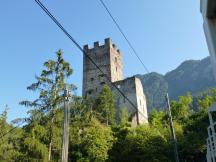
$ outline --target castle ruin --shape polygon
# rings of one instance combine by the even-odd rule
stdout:
[[[139,78],[134,76],[129,78],[123,79],[123,73],[122,56],[121,51],[117,48],[115,44],[113,44],[111,38],[106,38],[104,44],[100,46],[99,42],[94,42],[94,47],[90,49],[88,45],[84,45],[83,49],[100,68],[110,79],[112,83],[116,85],[132,103],[128,102],[128,100],[123,96],[119,92],[115,87],[111,86],[109,82],[106,78],[94,64],[84,55],[83,62],[83,97],[89,98],[96,99],[96,98],[103,88],[105,84],[110,86],[115,98],[117,110],[117,115],[122,108],[126,107],[128,110],[130,119],[133,125],[136,125],[144,123],[148,123],[148,118],[146,100],[142,84]]]

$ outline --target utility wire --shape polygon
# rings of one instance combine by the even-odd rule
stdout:
[[[97,69],[101,72],[114,88],[116,88],[119,93],[130,103],[132,107],[140,113],[143,117],[147,119],[145,115],[137,109],[137,107],[133,104],[132,100],[131,102],[127,96],[125,96],[125,94],[117,87],[118,86],[113,83],[112,82],[111,80],[95,62],[87,53],[77,42],[67,31],[60,23],[50,12],[40,1],[41,0],[35,0],[35,1],[43,10],[55,23],[65,34],[75,45],[88,59],[92,62]]]
[[[111,18],[114,23],[118,29],[119,31],[122,35],[131,49],[132,49],[133,53],[137,58],[142,65],[144,69],[148,74],[149,72],[149,70],[148,69],[140,57],[130,41],[129,40],[126,35],[123,31],[122,29],[114,17],[111,13],[109,9],[106,5],[103,0],[99,0],[106,11]]]
[[[66,30],[57,20],[49,11],[40,1],[41,0],[35,0],[35,1],[41,8],[54,22],[63,32],[75,45],[82,53],[83,51],[83,53],[96,67],[106,78],[111,84],[114,88],[116,88],[119,93],[131,104],[133,108],[139,112],[146,120],[147,118],[143,113],[139,111],[135,105],[134,105],[132,101],[129,100],[127,96],[125,96],[123,92],[114,84],[112,83],[110,79],[102,70],[94,61],[87,53],[86,51],[82,49],[82,48],[77,42]],[[17,128],[21,126],[21,125],[25,123],[25,120],[19,124],[11,129],[7,132],[3,134],[0,138],[1,139],[8,134],[12,132]]]
[[[7,132],[0,136],[0,140],[1,139],[8,134],[12,132],[20,126],[26,122],[24,121],[22,122],[16,126],[12,128]]]
[[[141,64],[143,68],[147,73],[148,74],[150,73],[147,67],[144,63],[140,57],[132,44],[129,40],[128,38],[121,27],[120,26],[116,19],[114,17],[111,12],[107,6],[104,2],[103,0],[99,0],[102,5],[107,13],[110,17],[114,23],[121,34],[126,41],[128,45],[131,49],[131,50],[134,52],[130,54],[134,54],[137,58]],[[153,98],[153,105],[154,103],[154,96]]]
[[[138,59],[148,74],[149,72],[149,71],[137,53],[135,49],[120,26],[115,19],[106,5],[103,0],[99,0],[106,11],[111,18],[114,23],[126,41],[129,46],[132,50],[134,54]],[[170,110],[170,106],[168,92],[166,98],[169,113],[168,116],[169,114],[170,127],[172,135],[174,148],[175,158],[176,162],[179,162],[179,158],[178,154],[177,143],[174,130],[173,125],[172,118]],[[154,95],[153,97],[153,104],[154,102]]]

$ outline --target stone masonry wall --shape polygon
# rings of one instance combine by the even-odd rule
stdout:
[[[148,123],[148,117],[147,112],[146,99],[140,79],[134,77],[128,78],[123,80],[123,74],[122,55],[119,49],[116,48],[115,44],[113,44],[110,38],[106,38],[104,44],[100,46],[99,42],[94,42],[94,47],[89,49],[88,45],[85,45],[84,48],[85,51],[91,58],[110,79],[112,83],[116,85],[133,104],[133,105],[129,102],[119,93],[117,89],[110,85],[110,84],[106,78],[90,60],[84,55],[83,62],[83,97],[95,99],[101,91],[105,84],[109,85],[115,97],[117,110],[117,116],[121,117],[120,116],[121,109],[125,107],[128,109],[128,112],[133,125],[136,126],[137,124]]]
[[[117,116],[121,117],[120,116],[121,109],[126,107],[128,110],[128,111],[132,125],[136,126],[135,125],[144,123],[148,123],[147,107],[146,103],[146,99],[140,79],[135,77],[131,77],[121,81],[114,82],[114,83],[124,94],[133,104],[133,105],[119,93],[117,89],[113,88],[112,87],[112,91],[115,97],[116,101],[116,107],[118,108],[117,112]]]
[[[120,51],[116,49],[116,47],[112,42],[110,38],[107,38],[104,45],[99,45],[99,41],[94,43],[94,47],[89,49],[88,45],[85,45],[84,48],[85,51],[111,80],[112,82],[116,81],[121,80],[123,79],[122,70],[122,57]],[[101,90],[105,84],[109,84],[106,78],[105,77],[89,59],[84,55],[83,62],[83,96],[94,98],[96,98]]]

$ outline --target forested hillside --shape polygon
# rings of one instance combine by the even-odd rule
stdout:
[[[120,114],[120,119],[116,116],[115,99],[109,87],[105,85],[98,97],[95,101],[85,99],[77,96],[73,96],[73,100],[70,101],[69,105],[71,112],[70,118],[69,161],[74,162],[170,162],[174,161],[174,156],[172,143],[168,119],[165,111],[153,110],[149,116],[149,124],[141,125],[137,127],[132,127],[128,115],[127,109],[123,108]],[[44,70],[35,79],[35,80],[27,89],[31,91],[39,93],[38,97],[31,101],[26,100],[19,103],[29,108],[29,116],[23,119],[17,119],[10,123],[7,122],[7,107],[0,114],[0,162],[6,162],[35,161],[42,162],[46,162],[50,161],[55,162],[59,161],[61,158],[63,118],[63,107],[64,97],[62,93],[66,86],[73,91],[75,86],[66,82],[66,78],[72,77],[73,71],[69,63],[63,57],[62,51],[60,49],[56,54],[56,60],[49,60],[44,63]],[[206,158],[206,144],[208,121],[208,107],[214,102],[216,102],[216,89],[211,89],[207,94],[199,94],[195,101],[189,93],[184,96],[179,96],[177,101],[171,101],[171,108],[178,145],[180,161],[189,162],[195,161],[198,162],[204,162]],[[167,86],[164,86],[161,91],[160,88],[164,81],[163,76],[153,73],[149,79],[155,81],[153,85],[159,88],[153,92],[155,97],[161,97],[156,92],[165,93]],[[199,108],[194,112],[194,104]],[[147,78],[144,82],[151,83]],[[22,124],[16,127],[21,122]]]

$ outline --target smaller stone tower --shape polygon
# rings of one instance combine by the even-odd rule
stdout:
[[[134,76],[133,77],[127,78],[123,80],[115,82],[114,83],[124,94],[133,104],[133,105],[124,98],[124,96],[122,96],[116,88],[112,88],[112,91],[115,97],[116,103],[117,112],[117,116],[120,117],[121,109],[126,107],[128,111],[130,118],[131,123],[132,121],[132,125],[138,125],[144,123],[148,123],[148,117],[146,100],[146,96],[145,96],[141,80],[138,78]]]
[[[102,70],[111,80],[113,82],[119,81],[123,79],[122,64],[122,55],[119,49],[116,49],[116,45],[112,43],[111,38],[106,38],[105,41],[104,45],[100,45],[99,42],[94,42],[94,47],[89,49],[88,45],[84,45],[84,49],[85,51],[92,59]],[[93,98],[93,99],[97,97],[99,93],[102,89],[105,84],[109,84],[107,80],[89,59],[84,55],[83,62],[83,96],[87,97],[88,98]]]

